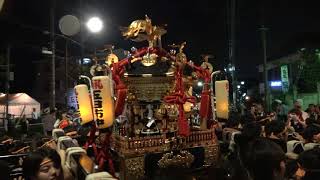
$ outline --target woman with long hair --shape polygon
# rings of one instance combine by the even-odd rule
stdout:
[[[24,159],[23,164],[23,172],[26,179],[27,180],[63,180],[63,174],[61,164],[61,159],[59,155],[54,149],[47,148],[43,148],[31,153]]]

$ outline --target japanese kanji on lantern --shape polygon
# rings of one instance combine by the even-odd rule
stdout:
[[[85,124],[94,120],[94,115],[92,111],[92,103],[89,91],[88,86],[84,84],[81,84],[74,87],[77,99],[78,106],[78,110],[80,114],[81,121],[81,125]]]
[[[220,118],[224,119],[228,119],[229,115],[229,103],[228,99],[229,93],[229,84],[228,80],[222,80],[220,81],[216,81],[215,84],[216,102],[216,109],[217,117]]]
[[[101,129],[110,127],[113,123],[114,119],[114,103],[112,95],[111,79],[107,76],[94,76],[92,79],[93,93],[94,107],[94,111],[96,119],[96,123],[98,128]]]

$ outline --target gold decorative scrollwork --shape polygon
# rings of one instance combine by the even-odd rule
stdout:
[[[180,153],[176,155],[175,156],[173,152],[167,153],[166,152],[158,162],[159,167],[161,168],[176,167],[189,168],[194,160],[194,156],[190,153],[189,152],[184,150],[185,151],[180,151]]]
[[[144,175],[144,156],[140,156],[138,157],[130,158],[125,160],[126,169],[127,175],[127,177],[131,177],[134,179],[141,179]],[[132,178],[128,178],[130,179]]]
[[[214,145],[212,146],[208,146],[204,147],[205,151],[205,165],[211,165],[216,166],[217,164],[218,159],[219,155],[219,149],[218,145]]]

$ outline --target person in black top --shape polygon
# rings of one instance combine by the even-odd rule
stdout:
[[[285,158],[286,160],[285,154],[281,148],[275,143],[265,138],[257,138],[247,142],[245,146],[240,147],[240,158],[242,165],[246,168],[248,176],[247,180],[248,179],[255,180],[280,180],[284,179],[285,171],[286,167],[285,162]]]
[[[316,148],[302,152],[299,156],[298,160],[299,168],[296,174],[299,177],[303,180],[313,180],[320,179],[320,150],[317,146]]]
[[[306,128],[302,134],[302,135],[304,139],[305,143],[320,143],[320,138],[319,140],[320,132],[320,127],[315,124],[312,124],[310,125]]]
[[[265,129],[266,137],[280,146],[285,153],[287,152],[287,147],[286,143],[287,139],[288,136],[286,127],[284,122],[282,121],[281,121],[276,120],[272,121],[267,124],[266,123]]]

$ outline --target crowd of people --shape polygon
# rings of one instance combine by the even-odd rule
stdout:
[[[231,113],[230,118],[223,124],[216,125],[216,132],[217,136],[221,142],[220,148],[221,160],[218,164],[218,168],[209,170],[223,173],[214,173],[213,179],[262,180],[275,180],[292,179],[313,180],[320,179],[320,107],[311,103],[304,112],[300,101],[295,101],[291,110],[284,106],[281,101],[275,100],[272,105],[272,112],[266,112],[260,103],[253,103],[247,106],[247,110],[243,114],[237,113]],[[58,179],[72,179],[70,173],[64,166],[62,162],[64,158],[55,150],[43,145],[45,140],[36,139],[32,139],[36,142],[33,149],[25,156],[21,166],[23,175],[27,180]],[[66,132],[80,126],[74,110],[66,111],[49,110],[48,108],[43,110],[40,118],[43,124],[45,137],[50,137],[53,129],[58,128],[66,129]],[[0,160],[2,178],[6,178],[5,173],[8,168],[6,161]],[[2,144],[10,142],[9,140],[4,138]],[[22,152],[24,151],[9,150],[8,152]],[[180,177],[190,178],[190,176],[184,175]],[[33,121],[40,117],[35,115]],[[22,119],[20,123],[28,121]]]
[[[26,136],[30,133],[35,133],[30,131],[30,127],[33,125],[40,125],[43,130],[44,135],[46,136],[50,136],[53,129],[56,128],[64,128],[70,126],[74,126],[72,125],[78,126],[79,124],[78,119],[79,121],[79,116],[74,109],[64,110],[52,109],[48,108],[44,108],[41,113],[41,114],[36,113],[35,109],[33,109],[32,116],[32,118],[28,118],[24,115],[23,114],[20,118],[10,119],[10,123],[9,124],[11,125],[7,131],[12,131],[16,132],[17,130],[22,133],[22,136]]]
[[[311,104],[305,112],[302,108],[301,101],[298,100],[294,102],[293,109],[289,110],[281,101],[277,100],[272,103],[272,111],[268,113],[264,111],[263,106],[258,103],[253,103],[248,106],[247,111],[243,114],[233,114],[227,122],[217,131],[218,136],[224,142],[221,147],[221,151],[226,155],[224,161],[228,164],[227,173],[230,179],[257,180],[303,179],[304,180],[311,180],[320,179],[320,113],[319,106]]]
[[[58,142],[54,137],[53,129],[63,130],[63,135],[59,135],[72,138],[74,145],[70,146],[83,147],[90,129],[84,126],[80,126],[79,117],[78,113],[73,109],[61,110],[45,108],[37,119],[43,127],[43,131],[34,133],[28,127],[33,120],[24,117],[16,121],[16,126],[22,126],[23,131],[21,135],[19,131],[14,137],[7,135],[0,137],[0,179],[3,180],[15,179],[23,178],[27,180],[60,180],[77,179],[74,174],[71,173],[70,167],[66,167],[67,151],[58,148]],[[90,152],[88,152],[89,157]]]

